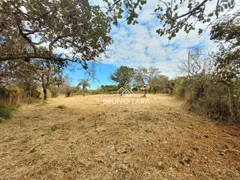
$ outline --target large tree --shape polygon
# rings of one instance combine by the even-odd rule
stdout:
[[[222,82],[224,84],[228,87],[228,93],[229,109],[231,114],[231,118],[234,120],[238,119],[239,112],[237,106],[238,106],[239,96],[234,91],[235,85],[240,76],[240,23],[240,12],[238,12],[216,23],[212,28],[211,35],[211,39],[214,40],[220,44],[219,52],[215,54],[216,61],[215,65],[216,67],[216,71],[215,73],[218,81]]]
[[[143,67],[137,67],[139,68],[135,69],[135,74],[136,78],[135,79],[136,81],[137,79],[136,84],[138,80],[138,84],[139,83],[140,83],[144,85],[149,85],[151,79],[158,76],[160,74],[160,70],[158,68],[152,67],[147,68]]]
[[[166,91],[168,83],[168,77],[164,75],[160,75],[158,76],[157,76],[151,79],[149,85],[153,90],[155,94],[158,90],[160,90],[161,93],[166,93]]]
[[[137,67],[139,68],[135,69],[135,73],[134,82],[136,83],[134,83],[138,90],[141,88],[139,87],[144,88],[145,92],[144,93],[144,98],[146,95],[148,90],[151,90],[152,86],[150,86],[150,83],[152,79],[156,77],[160,74],[160,70],[157,68],[151,67],[147,68],[143,67]]]
[[[105,51],[106,46],[110,44],[111,40],[108,33],[110,32],[110,19],[102,11],[99,6],[90,5],[88,0],[57,0],[4,0],[0,2],[0,61],[23,59],[30,61],[31,59],[38,58],[52,61],[61,65],[66,65],[69,61],[80,62],[87,69],[86,61],[91,60],[100,55],[100,53]]]
[[[112,74],[110,78],[114,81],[118,83],[118,86],[119,88],[129,86],[134,76],[134,69],[126,66],[121,66],[120,68],[115,71],[116,72]]]

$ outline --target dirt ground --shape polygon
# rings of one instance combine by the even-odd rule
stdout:
[[[117,102],[115,95],[93,95],[89,96],[76,96],[68,98],[62,97],[54,99],[49,99],[47,103],[41,104],[23,105],[11,120],[6,121],[0,124],[0,179],[98,179],[129,179],[133,180],[150,179],[198,179],[202,180],[213,179],[240,179],[240,131],[226,125],[216,123],[208,119],[189,112],[183,102],[165,95],[149,95],[144,99],[137,95],[133,97],[123,97],[125,101]]]

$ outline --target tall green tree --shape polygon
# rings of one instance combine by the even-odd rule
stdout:
[[[126,87],[130,85],[130,83],[132,80],[134,76],[134,69],[126,66],[122,66],[116,70],[115,73],[114,73],[110,76],[111,80],[112,80],[118,83],[118,87],[120,88],[122,87]]]

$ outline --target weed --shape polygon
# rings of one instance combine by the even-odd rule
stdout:
[[[66,109],[66,106],[64,105],[58,105],[57,108],[62,109]]]
[[[58,129],[60,128],[56,125],[53,125],[53,127],[52,125],[50,129],[52,132],[57,130]]]

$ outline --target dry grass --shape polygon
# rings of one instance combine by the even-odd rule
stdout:
[[[184,109],[182,102],[170,97],[161,95],[149,95],[150,105],[137,104],[119,105],[103,104],[103,98],[108,98],[113,96],[93,95],[91,96],[78,96],[67,98],[61,97],[49,100],[46,104],[35,104],[22,106],[13,119],[0,124],[0,178],[5,179],[134,179],[216,179],[240,179],[240,131],[227,126],[217,124],[205,118],[191,114]],[[55,108],[63,105],[67,108]]]

